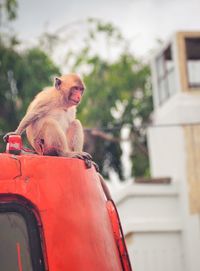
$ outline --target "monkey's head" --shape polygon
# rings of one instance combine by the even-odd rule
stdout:
[[[68,107],[78,105],[81,101],[81,99],[85,89],[85,86],[83,82],[80,77],[76,74],[68,74],[60,77],[56,77],[55,80],[55,87],[57,91],[60,91],[61,95],[62,95],[64,104]]]

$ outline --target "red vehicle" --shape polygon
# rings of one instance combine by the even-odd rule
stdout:
[[[88,169],[83,160],[58,157],[42,156],[31,154],[20,154],[22,146],[20,136],[11,136],[8,143],[7,152],[0,154],[0,264],[0,271],[65,271],[69,270],[78,271],[130,271],[131,267],[118,215],[114,203],[106,197],[99,178],[94,166]]]

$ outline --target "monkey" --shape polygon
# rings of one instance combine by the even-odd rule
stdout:
[[[91,160],[91,155],[83,151],[84,136],[82,124],[76,117],[76,108],[80,103],[85,89],[85,85],[81,78],[76,74],[71,73],[55,78],[54,86],[45,88],[40,92],[38,93],[30,104],[25,115],[14,132],[9,132],[4,136],[4,140],[7,141],[9,135],[14,134],[20,135],[25,131],[29,142],[38,155],[51,155],[78,158],[86,160]]]

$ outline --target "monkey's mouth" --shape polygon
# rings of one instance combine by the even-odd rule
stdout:
[[[69,102],[73,105],[78,105],[79,104],[81,100],[80,97],[76,97],[76,95],[74,95],[73,91],[71,94],[70,92],[69,98],[68,96]]]
[[[70,99],[70,103],[71,102],[75,105],[79,104],[80,102],[80,100]]]

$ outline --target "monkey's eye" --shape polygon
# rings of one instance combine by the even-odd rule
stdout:
[[[80,89],[76,86],[75,86],[70,89],[73,91],[78,91]]]
[[[73,91],[81,91],[79,92],[83,93],[84,89],[83,87],[75,86],[70,89]]]

